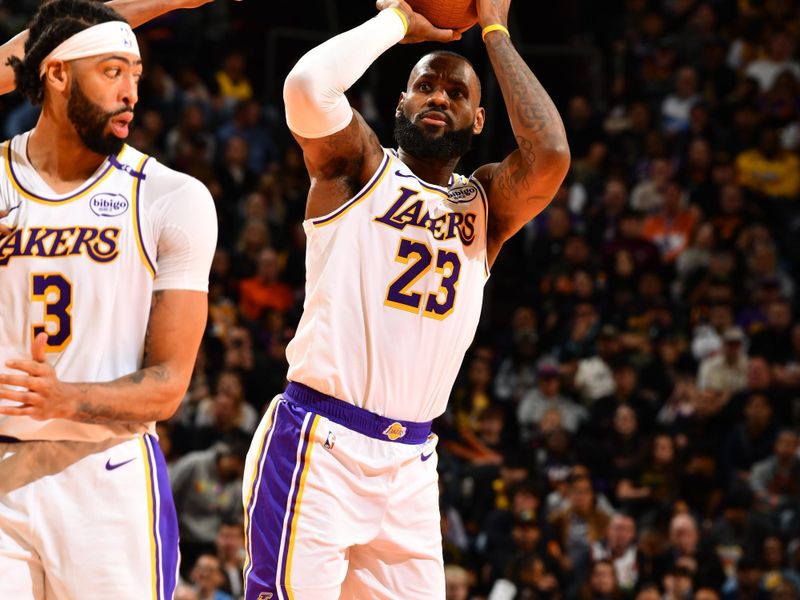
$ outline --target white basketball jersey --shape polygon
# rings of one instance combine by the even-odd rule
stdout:
[[[0,371],[11,372],[3,365],[8,358],[30,358],[32,339],[41,331],[48,333],[47,356],[62,382],[108,382],[140,368],[155,272],[156,243],[142,219],[140,200],[142,186],[146,185],[147,164],[156,162],[126,145],[118,156],[107,159],[86,183],[70,194],[56,195],[31,166],[26,156],[27,132],[1,146],[0,209],[12,211],[1,222],[14,228],[12,235],[0,240]],[[0,417],[0,435],[26,439],[97,440],[147,431],[151,424],[113,425],[86,424],[60,419],[40,422],[26,417]]]
[[[478,181],[455,174],[448,189],[421,181],[394,153],[386,150],[380,167],[363,190],[331,214],[303,222],[307,237],[307,278],[304,311],[296,335],[287,348],[288,378],[385,417],[414,421],[429,421],[443,412],[466,350],[474,337],[481,311],[484,285],[488,277],[486,232],[488,207],[484,191]]]

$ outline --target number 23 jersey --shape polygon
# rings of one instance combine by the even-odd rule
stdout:
[[[48,333],[47,359],[63,382],[109,382],[140,369],[153,291],[168,289],[207,291],[209,268],[216,239],[216,220],[212,197],[199,181],[174,171],[126,145],[118,155],[109,157],[87,181],[69,194],[55,194],[27,160],[28,132],[0,145],[0,212],[9,211],[0,223],[12,228],[12,233],[0,241],[0,371],[9,372],[4,363],[10,358],[30,358],[32,339],[40,332]],[[26,417],[0,417],[0,436],[44,440],[99,440],[144,432],[152,427],[152,423],[99,425],[57,419],[41,422]]]
[[[473,339],[480,316],[485,282],[488,278],[486,233],[488,207],[483,187],[474,179],[454,174],[448,187],[434,186],[417,178],[393,151],[384,150],[383,162],[370,181],[358,194],[329,215],[304,221],[307,238],[306,263],[307,276],[305,308],[296,335],[287,348],[288,378],[391,419],[429,421],[443,412],[466,351]]]

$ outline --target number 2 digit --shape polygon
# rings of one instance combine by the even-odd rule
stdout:
[[[418,314],[424,297],[426,297],[423,316],[440,320],[446,318],[453,311],[461,265],[458,254],[444,249],[439,250],[436,255],[435,271],[443,276],[438,292],[425,294],[410,289],[430,270],[433,263],[433,253],[426,243],[402,238],[395,261],[410,265],[388,287],[384,305]]]

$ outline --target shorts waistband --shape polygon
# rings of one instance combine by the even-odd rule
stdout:
[[[290,382],[283,395],[285,399],[361,434],[379,440],[413,445],[425,443],[430,435],[432,422],[414,422],[397,420],[381,416],[331,396],[319,392],[300,383]]]

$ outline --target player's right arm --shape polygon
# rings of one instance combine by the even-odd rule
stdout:
[[[334,37],[304,55],[288,75],[284,87],[287,124],[302,148],[311,183],[306,212],[306,218],[320,217],[334,210],[365,185],[380,164],[383,154],[379,140],[360,114],[349,105],[345,93],[384,51],[399,42],[439,41],[446,42],[459,38],[460,34],[451,30],[437,29],[402,0],[379,0],[376,5],[380,11],[378,15],[361,25]]]
[[[107,382],[66,382],[59,379],[54,368],[45,358],[46,333],[39,334],[34,341],[30,358],[6,361],[5,366],[14,372],[0,374],[0,398],[19,404],[0,406],[0,415],[29,417],[38,420],[58,418],[93,424],[128,423],[146,423],[169,418],[176,410],[188,386],[199,346],[207,321],[207,295],[208,275],[217,239],[216,213],[211,195],[199,181],[157,165],[147,173],[147,186],[141,208],[157,242],[154,289],[147,328],[144,336],[143,359],[139,369]]]
[[[106,4],[128,20],[130,25],[134,28],[175,9],[184,8],[191,9],[208,3],[214,0],[112,0]],[[24,57],[24,45],[28,37],[28,31],[25,30],[0,46],[0,95],[13,91],[15,87],[14,71],[7,63],[11,56]]]

